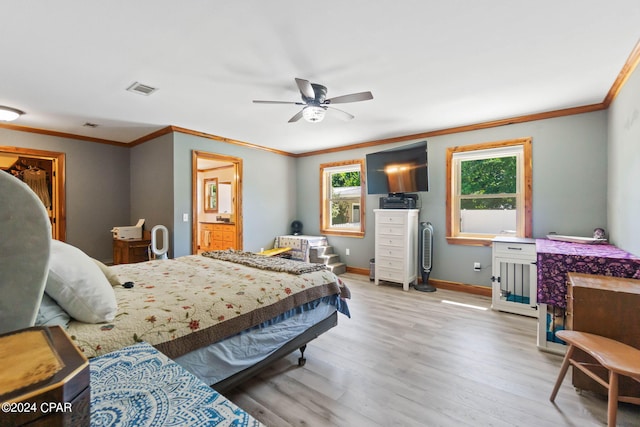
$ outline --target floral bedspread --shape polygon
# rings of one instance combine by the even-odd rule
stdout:
[[[344,286],[338,277],[327,270],[298,275],[262,270],[242,265],[195,255],[191,255],[170,260],[158,260],[135,264],[125,264],[111,267],[122,283],[132,280],[134,287],[127,289],[121,286],[114,287],[119,309],[114,322],[101,324],[89,324],[72,320],[67,331],[88,358],[98,356],[144,340],[171,358],[213,343],[270,319],[285,311],[327,295],[339,294]]]

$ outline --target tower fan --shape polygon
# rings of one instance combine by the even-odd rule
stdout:
[[[420,232],[419,261],[422,283],[415,286],[416,290],[424,292],[432,292],[436,291],[436,287],[429,284],[428,280],[431,271],[433,255],[432,253],[433,241],[433,227],[431,223],[427,222],[420,222]]]
[[[152,228],[151,233],[151,239],[149,255],[150,259],[168,259],[168,254],[167,256],[169,245],[168,230],[165,226],[161,225],[157,225]],[[161,236],[162,244],[161,248],[158,247],[158,234],[162,235]]]

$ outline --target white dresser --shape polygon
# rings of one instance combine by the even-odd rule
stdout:
[[[418,237],[418,225],[419,209],[374,209],[375,219],[375,284],[378,285],[380,280],[402,283],[404,291],[408,291],[410,283],[414,283],[417,279]]]

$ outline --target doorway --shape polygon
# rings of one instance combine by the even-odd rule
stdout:
[[[15,176],[30,186],[42,201],[51,223],[52,238],[62,241],[66,241],[65,178],[65,153],[7,146],[0,146],[0,169]]]
[[[242,193],[242,158],[194,150],[192,156],[192,253],[195,254],[210,250],[235,249],[241,250],[243,246]]]

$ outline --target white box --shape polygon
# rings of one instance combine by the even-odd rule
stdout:
[[[135,226],[124,226],[114,227],[111,231],[113,234],[113,238],[123,240],[142,239],[142,227],[145,221],[144,219],[139,219]]]

